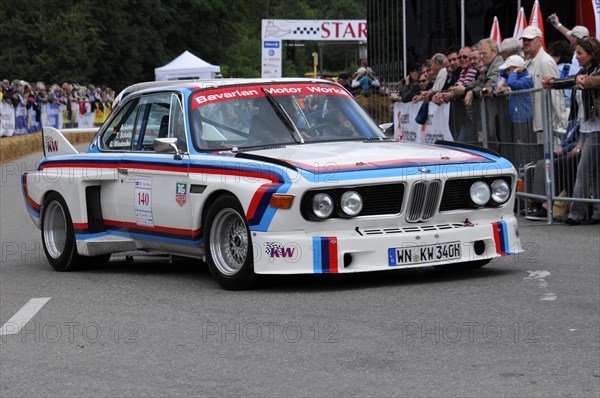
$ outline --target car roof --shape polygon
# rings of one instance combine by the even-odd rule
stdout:
[[[199,79],[183,80],[155,81],[138,83],[127,87],[116,96],[113,103],[113,107],[116,107],[124,98],[133,93],[145,90],[158,88],[165,89],[174,89],[178,90],[187,89],[196,89],[246,84],[259,84],[296,82],[305,82],[337,84],[329,80],[305,78],[288,78],[266,79],[255,78],[251,79],[237,78],[219,78],[220,79],[197,80]]]

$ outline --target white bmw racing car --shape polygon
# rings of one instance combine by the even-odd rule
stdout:
[[[106,264],[112,253],[136,251],[156,252],[204,259],[218,284],[227,289],[243,289],[251,286],[262,274],[344,273],[403,269],[413,267],[479,268],[494,258],[520,252],[519,231],[513,211],[517,174],[509,161],[482,148],[447,142],[424,146],[391,141],[345,89],[330,81],[302,79],[250,80],[219,80],[211,81],[146,83],[129,87],[119,97],[119,103],[83,154],[78,152],[57,129],[43,129],[44,156],[37,170],[22,175],[23,194],[29,214],[41,231],[44,251],[52,268],[67,272],[87,263]]]

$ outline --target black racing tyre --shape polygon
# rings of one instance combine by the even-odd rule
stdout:
[[[482,267],[488,264],[492,259],[485,259],[481,260],[477,260],[468,262],[459,263],[434,266],[434,268],[440,270],[444,271],[459,270],[468,270],[477,269]]]
[[[250,288],[255,285],[258,278],[254,271],[252,241],[246,218],[239,202],[232,194],[224,194],[215,201],[208,210],[204,224],[205,249],[209,271],[215,279],[225,290],[241,290]]]
[[[79,269],[84,265],[95,267],[101,266],[106,264],[110,258],[110,254],[101,255],[89,257],[81,256],[77,253],[75,236],[71,216],[65,201],[58,193],[52,192],[47,195],[42,208],[41,219],[41,233],[43,248],[46,256],[51,266],[58,271],[71,271]]]

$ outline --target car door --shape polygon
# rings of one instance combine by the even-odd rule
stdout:
[[[103,128],[99,142],[100,151],[95,160],[104,168],[117,170],[116,177],[113,181],[103,182],[101,190],[101,209],[104,226],[110,234],[127,235],[126,221],[131,210],[128,205],[123,202],[124,198],[127,194],[129,181],[127,170],[122,168],[121,161],[124,154],[132,150],[132,144],[140,109],[138,105],[139,98],[130,98],[124,105],[119,108],[111,118],[107,126]]]
[[[123,153],[118,171],[122,181],[118,195],[118,205],[121,209],[122,226],[132,238],[145,241],[148,247],[160,248],[166,245],[194,245],[195,234],[192,230],[191,206],[189,202],[189,181],[188,174],[189,162],[183,114],[180,97],[175,93],[166,92],[143,95],[136,105],[136,118],[130,150]],[[179,154],[169,153],[159,153],[154,150],[154,139],[167,137],[183,137],[178,139]]]

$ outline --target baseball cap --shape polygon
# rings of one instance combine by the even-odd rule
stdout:
[[[357,73],[362,74],[363,74],[367,72],[366,68],[362,67],[360,67],[359,69],[358,67]]]
[[[541,37],[543,36],[541,31],[539,28],[532,26],[528,26],[528,27],[524,29],[521,38],[529,39],[533,39],[536,37]]]
[[[508,57],[505,61],[499,68],[499,69],[503,70],[508,68],[511,67],[524,68],[526,64],[525,60],[520,56],[518,55],[513,55]]]
[[[573,29],[568,32],[568,34],[576,37],[580,39],[582,39],[585,37],[589,37],[589,31],[586,27],[577,25]]]

